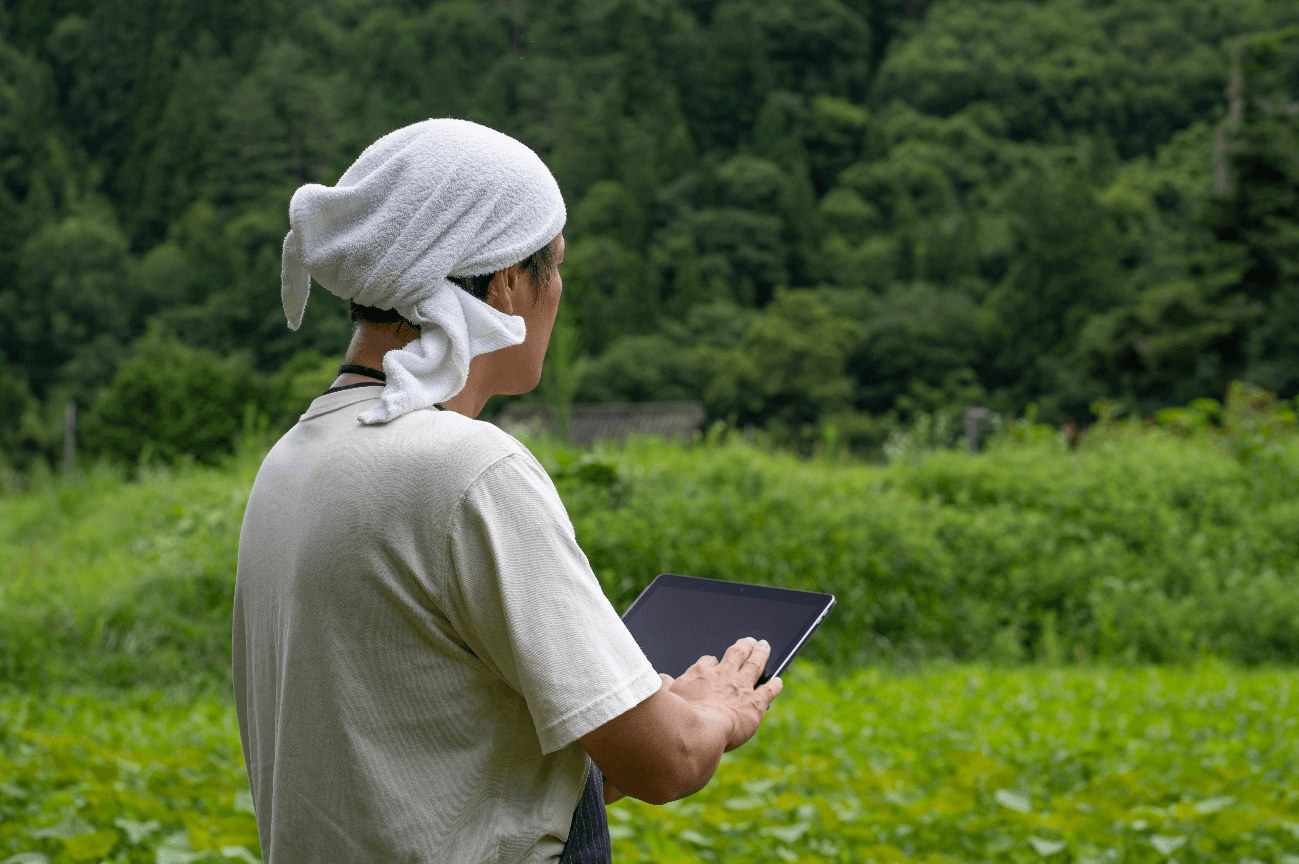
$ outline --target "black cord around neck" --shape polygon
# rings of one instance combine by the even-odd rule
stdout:
[[[357,374],[374,378],[386,383],[386,375],[383,371],[357,364],[345,363],[338,368],[338,374]],[[326,395],[332,393],[355,388],[369,386],[381,386],[378,384],[369,382],[334,387],[326,391]],[[434,407],[440,411],[448,411],[441,403],[435,403]]]
[[[338,367],[338,374],[358,374],[367,377],[375,378],[386,383],[386,375],[383,371],[357,364],[345,363]]]

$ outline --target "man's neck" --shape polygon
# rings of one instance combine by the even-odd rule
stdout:
[[[355,331],[344,362],[382,370],[383,357],[388,351],[401,349],[419,337],[419,331],[404,325],[394,324],[364,324]],[[477,417],[492,394],[486,393],[479,384],[474,368],[478,364],[478,357],[471,360],[469,377],[464,390],[441,404],[447,409],[471,418]],[[353,384],[374,382],[378,379],[356,373],[346,373],[336,377],[330,388]]]
[[[400,324],[364,324],[356,328],[344,359],[344,363],[355,364],[382,371],[383,356],[389,351],[402,348],[419,337],[419,331]],[[355,373],[345,373],[336,378],[331,387],[345,386],[351,384],[371,382],[377,380],[371,377]]]

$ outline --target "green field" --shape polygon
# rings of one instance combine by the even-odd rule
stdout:
[[[887,466],[799,458],[724,436],[683,445],[648,441],[578,453],[541,440],[531,444],[555,479],[593,566],[616,607],[623,608],[656,573],[666,571],[834,591],[840,604],[789,673],[785,690],[755,741],[727,757],[712,785],[687,801],[657,808],[626,800],[610,808],[617,861],[792,861],[1299,862],[1299,760],[1295,752],[1299,647],[1299,447],[1292,435],[1242,447],[1243,439],[1132,426],[1105,429],[1072,452],[1050,431],[1021,425],[977,457],[955,451],[904,454]],[[130,481],[107,466],[0,502],[0,862],[172,862],[255,859],[258,850],[229,695],[229,627],[238,530],[265,443],[220,466],[146,470]]]
[[[609,808],[618,862],[750,861],[754,862],[1039,861],[1062,862],[1299,862],[1299,672],[1243,671],[1211,663],[1195,669],[997,669],[980,665],[938,665],[905,675],[872,668],[833,682],[815,665],[797,663],[786,675],[787,685],[753,741],[726,756],[712,784],[688,800],[659,808],[625,799]],[[41,853],[51,861],[179,862],[250,859],[258,850],[231,702],[226,698],[137,691],[109,693],[83,691],[37,698],[10,692],[0,698],[0,854]]]

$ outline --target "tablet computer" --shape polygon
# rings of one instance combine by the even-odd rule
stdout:
[[[657,672],[679,677],[702,656],[713,655],[720,660],[731,645],[747,636],[768,641],[772,650],[758,685],[780,675],[833,607],[836,597],[828,594],[662,573],[641,593],[621,618]]]

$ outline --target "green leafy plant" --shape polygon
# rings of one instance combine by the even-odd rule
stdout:
[[[838,675],[800,658],[785,675],[786,686],[752,741],[727,755],[707,788],[688,799],[657,808],[628,798],[608,808],[615,861],[651,863],[712,861],[793,862],[1131,862],[1161,864],[1172,854],[1188,864],[1251,859],[1295,864],[1299,829],[1299,764],[1295,719],[1287,701],[1299,681],[1294,670],[1247,671],[1211,662],[1192,669],[996,669],[983,665],[934,665],[906,674],[875,667]],[[259,850],[232,704],[224,693],[85,690],[42,696],[0,690],[0,860],[33,864],[107,860],[121,863],[256,861]]]

